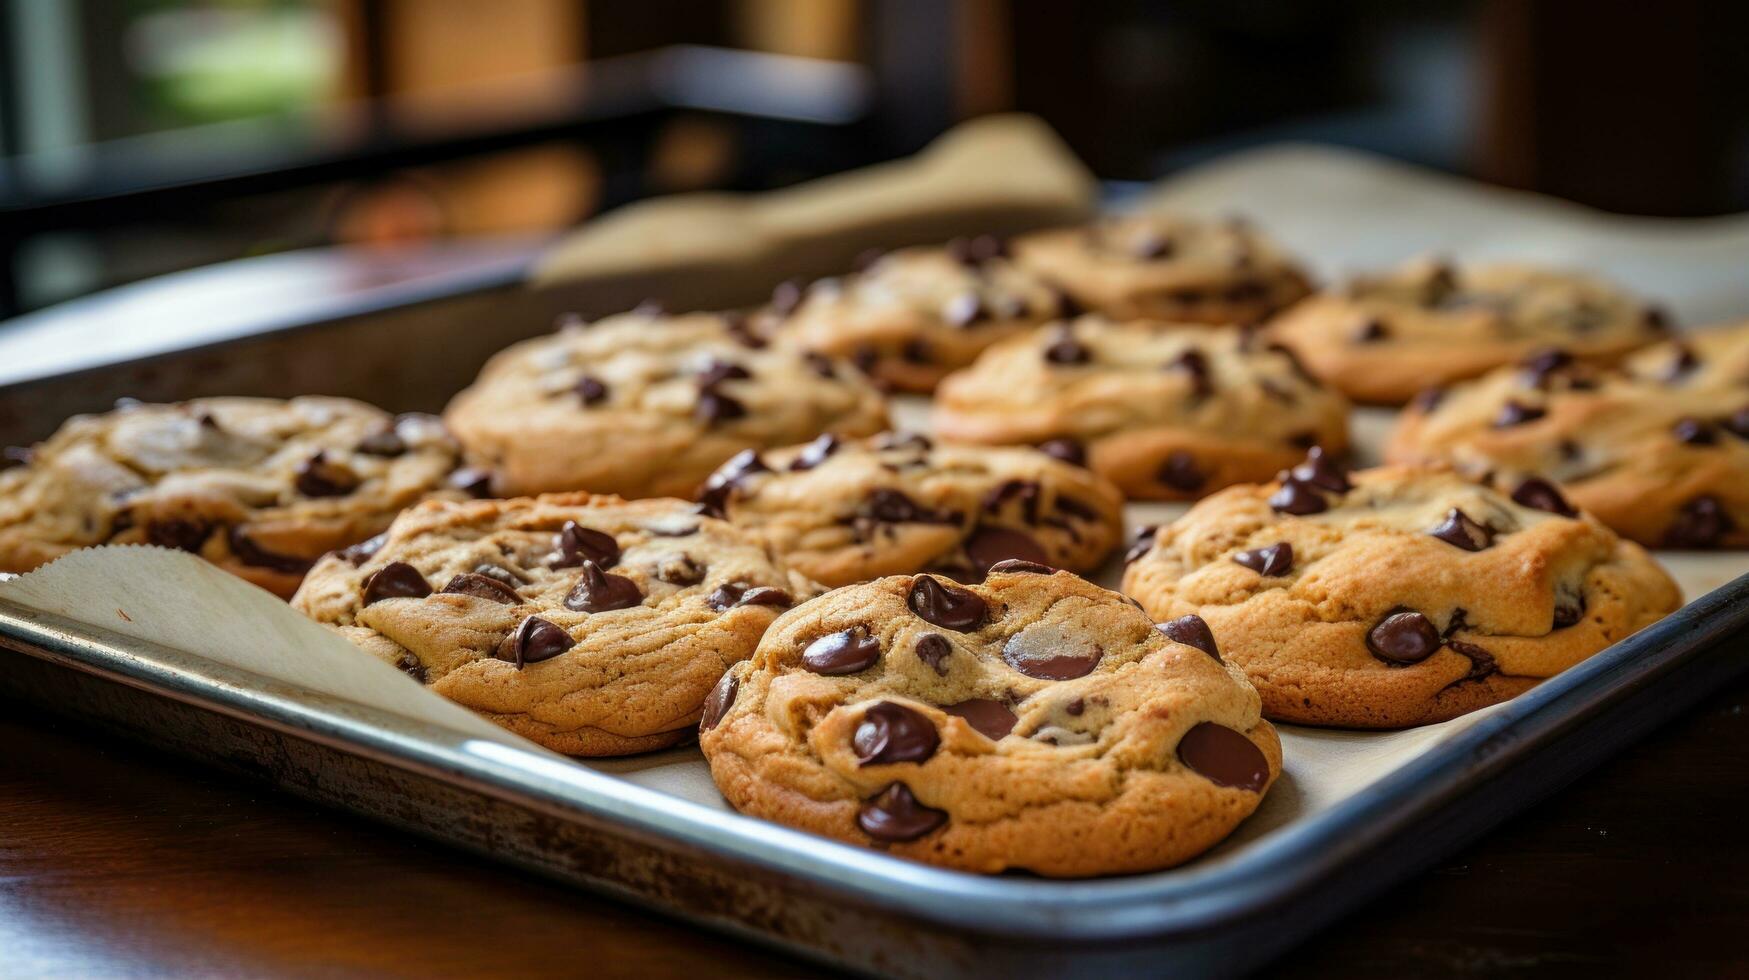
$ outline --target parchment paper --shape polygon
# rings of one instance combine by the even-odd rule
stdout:
[[[1434,250],[1461,257],[1518,255],[1595,266],[1673,304],[1685,317],[1710,319],[1749,314],[1749,289],[1739,271],[1749,264],[1749,221],[1663,222],[1610,218],[1562,204],[1468,185],[1340,151],[1295,147],[1257,151],[1200,169],[1161,187],[1146,204],[1252,216],[1328,274],[1392,261],[1411,251]],[[349,699],[552,758],[551,754],[431,694],[402,673],[357,651],[265,593],[182,553],[135,546],[82,551],[0,587],[0,596],[28,607],[162,644],[263,675],[276,683],[306,687],[313,697]],[[1478,713],[1445,724],[1392,733],[1341,732],[1282,725],[1286,773],[1259,811],[1215,854],[1230,854],[1274,829],[1339,802],[1484,716]],[[695,747],[685,747],[633,758],[580,763],[658,791],[713,806],[724,806]],[[1749,553],[1670,553],[1659,553],[1691,600],[1749,569]],[[1388,411],[1358,412],[1355,429],[1363,461],[1376,448],[1389,421]],[[1168,520],[1184,506],[1138,504],[1127,509],[1131,527]],[[895,415],[902,425],[923,429],[927,413],[920,399],[899,403]],[[1119,570],[1114,563],[1097,578],[1114,586]]]

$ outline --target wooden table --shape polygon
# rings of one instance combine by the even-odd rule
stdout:
[[[816,974],[818,968],[606,901],[129,745],[111,744],[31,708],[0,705],[0,976],[391,974],[415,976],[776,976]],[[1749,974],[1740,928],[1749,921],[1749,838],[1742,833],[1749,786],[1749,683],[1745,680],[1436,868],[1354,914],[1275,965],[1288,976],[1403,977],[1554,968],[1640,975]]]

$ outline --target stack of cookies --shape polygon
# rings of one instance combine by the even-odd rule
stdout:
[[[0,567],[21,572],[82,546],[141,542],[192,551],[272,590],[419,683],[557,752],[598,757],[697,742],[724,796],[742,812],[950,868],[1079,876],[1162,869],[1202,853],[1254,811],[1283,769],[1276,723],[1387,729],[1438,722],[1511,698],[1671,612],[1681,597],[1645,547],[1749,546],[1749,326],[1677,341],[1660,311],[1602,280],[1552,269],[1421,260],[1320,292],[1295,260],[1248,223],[1142,213],[1005,241],[987,235],[870,257],[834,279],[780,285],[764,309],[671,314],[651,305],[519,344],[494,357],[442,416],[392,416],[345,399],[209,399],[74,419],[0,476]],[[1404,408],[1379,469],[1348,470],[1351,401]],[[1189,506],[1174,522],[1136,529],[1121,568],[1128,501]],[[927,398],[930,434],[892,430],[894,398]]]

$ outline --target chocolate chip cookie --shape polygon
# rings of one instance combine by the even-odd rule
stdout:
[[[1399,462],[1447,461],[1473,476],[1490,478],[1509,490],[1530,475],[1557,481],[1572,502],[1627,537],[1654,548],[1749,548],[1749,395],[1723,344],[1707,343],[1711,357],[1701,356],[1698,340],[1647,352],[1634,374],[1593,368],[1554,348],[1451,389],[1429,391],[1403,413],[1386,447],[1386,459]]]
[[[1659,619],[1681,604],[1676,584],[1642,549],[1573,507],[1551,483],[1532,479],[1518,485],[1510,495],[1470,482],[1443,468],[1388,467],[1347,474],[1316,453],[1275,483],[1232,487],[1193,506],[1183,518],[1144,537],[1122,584],[1157,619],[1196,615],[1207,622],[1224,656],[1244,669],[1261,694],[1264,714],[1275,721],[1360,728],[1397,728],[1441,721],[1512,697]]]
[[[1093,316],[1050,326],[992,347],[971,367],[948,378],[937,391],[933,427],[945,440],[970,443],[1039,445],[1085,464],[1115,483],[1130,499],[1192,499],[1235,482],[1262,480],[1299,459],[1312,444],[1337,454],[1345,449],[1348,405],[1344,398],[1305,374],[1289,352],[1269,347],[1250,331],[1217,331],[1144,322],[1121,324]]]
[[[1141,318],[1216,325],[1256,323],[1308,294],[1308,278],[1295,260],[1244,221],[1199,219],[1181,215],[1142,213],[1110,218],[1088,226],[1040,232],[1014,242],[1016,262],[1063,290],[1078,306],[1122,320]]]
[[[570,321],[554,334],[517,344],[490,359],[475,384],[452,399],[444,417],[475,463],[490,472],[493,491],[502,496],[577,489],[631,496],[691,496],[714,468],[744,449],[761,449],[800,443],[826,432],[859,437],[885,428],[885,400],[869,379],[853,366],[813,353],[769,347],[735,314],[672,315],[635,310],[590,324]]]
[[[429,496],[465,497],[453,484],[473,484],[476,475],[457,469],[460,451],[434,415],[392,416],[371,406],[341,398],[301,397],[285,401],[251,398],[206,398],[175,404],[124,403],[111,413],[70,418],[50,439],[13,458],[24,462],[0,474],[0,571],[25,572],[74,549],[105,544],[150,544],[187,550],[281,596],[290,596],[314,560],[324,552],[354,544],[384,530],[397,512]]]
[[[531,740],[566,755],[619,755],[661,748],[691,738],[706,697],[729,665],[750,655],[763,632],[784,609],[818,591],[742,530],[698,513],[696,505],[673,499],[631,500],[577,493],[496,501],[432,503],[406,511],[380,538],[320,561],[293,600],[294,606],[444,696]]]
[[[1123,537],[1123,497],[1114,485],[1089,470],[1033,449],[934,445],[923,436],[889,434],[848,442],[827,434],[806,445],[761,454],[748,450],[729,462],[706,483],[705,505],[763,538],[797,570],[832,587],[888,575],[930,570],[963,579],[979,579],[997,561],[1018,559],[1081,572],[1097,566]]]
[[[1254,810],[1281,770],[1280,743],[1241,672],[1227,663],[1195,617],[1158,626],[1125,598],[1066,573],[1020,561],[996,565],[983,585],[966,587],[929,575],[891,577],[836,590],[784,614],[764,637],[752,659],[733,668],[712,694],[700,724],[700,742],[720,791],[741,812],[921,861],[987,874],[1012,869],[1063,877],[1146,871],[1181,863],[1217,843]]]
[[[1422,389],[1471,378],[1550,346],[1559,346],[1582,359],[1609,363],[1666,335],[1667,327],[1663,313],[1609,283],[1577,273],[1517,264],[1456,265],[1424,258],[1382,275],[1358,278],[1344,289],[1326,292],[1298,304],[1270,323],[1269,337],[1292,348],[1313,372],[1359,402],[1393,405],[1404,403]]]
[[[951,370],[967,365],[990,344],[1037,325],[1064,312],[1060,293],[1010,260],[1004,243],[993,235],[956,241],[946,248],[905,249],[880,256],[855,274],[817,281],[804,289],[791,282],[779,287],[770,308],[760,316],[777,343],[852,361],[880,382],[898,391],[929,392]]]

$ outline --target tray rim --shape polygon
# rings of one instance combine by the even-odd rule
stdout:
[[[1693,660],[1723,637],[1749,625],[1749,574],[1745,574],[1527,692],[1333,806],[1263,836],[1243,849],[1201,865],[1123,877],[1071,880],[994,877],[937,868],[685,800],[555,756],[482,739],[350,701],[297,697],[298,688],[170,648],[35,612],[0,597],[0,648],[47,661],[548,813],[774,873],[851,902],[967,933],[1037,942],[1098,943],[1158,940],[1234,927],[1312,888],[1502,770],[1535,754],[1538,747]]]

